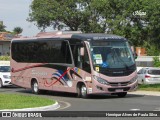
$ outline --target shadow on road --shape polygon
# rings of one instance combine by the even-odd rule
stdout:
[[[15,86],[7,86],[5,87],[0,89],[0,92],[11,92],[11,93],[13,92],[27,94],[34,95],[30,89],[26,89]],[[41,95],[52,96],[61,97],[76,98],[77,98],[77,94],[64,92],[48,91],[43,91],[39,94]],[[99,95],[90,95],[88,99],[116,99],[119,97],[116,95],[105,94],[101,94]],[[129,92],[125,98],[134,98],[139,97],[143,97],[146,95],[142,95],[130,94],[129,95]]]
[[[77,98],[77,94],[73,93],[62,92],[52,91],[43,91],[39,94],[41,95],[52,96],[61,97],[76,98]],[[88,99],[118,99],[116,98],[122,99],[117,96],[118,95],[114,95],[106,94],[108,95],[104,94],[99,94],[101,95],[90,95]],[[27,89],[26,89],[20,88],[22,89],[19,89],[15,92],[27,94],[31,94],[34,95],[31,90]],[[124,98],[133,98],[140,97],[144,97],[144,95],[129,94],[126,94],[128,95]]]

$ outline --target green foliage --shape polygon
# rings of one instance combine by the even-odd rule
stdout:
[[[100,33],[106,32],[108,33],[120,35],[125,37],[132,41],[135,46],[145,46],[144,43],[151,45],[150,49],[153,50],[152,46],[156,46],[157,49],[160,50],[160,21],[159,17],[160,13],[160,4],[159,0],[121,0],[64,0],[34,0],[31,5],[31,11],[28,20],[32,22],[36,22],[38,27],[43,29],[43,30],[49,26],[53,26],[53,28],[62,29],[66,26],[71,30],[80,30],[84,32]],[[154,52],[148,54],[154,54]]]
[[[0,60],[10,61],[10,56],[0,56]]]
[[[160,84],[142,84],[138,86],[138,90],[151,91],[160,91]]]
[[[22,33],[23,29],[20,27],[15,27],[13,30],[13,31],[15,34],[19,34]]]
[[[160,67],[160,61],[159,56],[158,58],[157,56],[153,58],[153,63],[154,67]]]
[[[151,46],[146,47],[148,46],[145,47],[147,51],[147,55],[150,56],[159,56],[160,55],[159,48],[158,49],[157,45],[149,45]]]
[[[0,32],[5,32],[6,31],[5,29],[6,25],[5,27],[4,25],[0,23]]]
[[[45,98],[37,96],[31,96],[16,94],[6,94],[0,93],[0,110],[5,109],[16,109],[27,108],[31,108],[45,106],[51,105],[55,103],[55,100]]]
[[[28,15],[30,16],[28,20],[29,21],[33,22],[36,21],[38,27],[43,29],[42,30],[49,26],[53,26],[54,29],[61,29],[65,27],[68,27],[70,31],[71,30],[75,31],[80,30],[84,32],[105,32],[106,27],[106,23],[101,21],[100,23],[100,20],[102,17],[95,8],[95,0],[76,0],[78,1],[72,0],[66,0],[68,1],[60,0],[56,0],[52,1],[48,0],[35,0],[32,2],[31,9],[31,13]],[[102,5],[100,3],[104,1],[100,1],[99,0],[98,5]],[[63,27],[58,27],[61,26]]]

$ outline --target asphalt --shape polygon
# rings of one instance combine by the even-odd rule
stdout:
[[[20,109],[8,109],[0,110],[1,111],[53,111],[59,109],[61,107],[59,103],[57,101],[55,104],[48,106],[34,108],[30,108]],[[128,94],[129,94],[132,95],[130,94],[135,95],[143,95],[156,96],[160,96],[160,92],[150,91],[135,91],[131,92],[128,92]]]
[[[130,94],[139,95],[143,95],[156,96],[160,96],[160,92],[154,91],[134,91],[132,92],[127,93]]]

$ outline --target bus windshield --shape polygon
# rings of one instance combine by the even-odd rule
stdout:
[[[106,68],[125,68],[125,69],[130,67],[131,66],[135,64],[134,57],[133,59],[133,54],[128,43],[129,42],[116,40],[110,41],[105,41],[107,40],[101,41],[95,41],[97,40],[93,41],[92,42],[90,47],[92,59],[94,67],[99,66],[97,67]]]

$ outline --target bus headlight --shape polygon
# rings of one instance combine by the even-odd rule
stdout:
[[[3,75],[3,78],[8,79],[10,79],[10,76],[6,75]]]
[[[136,76],[132,78],[129,83],[130,84],[134,83],[137,79],[137,76]]]
[[[94,75],[93,74],[93,78],[99,82],[99,83],[103,84],[108,85],[108,82],[105,80],[101,78]]]

